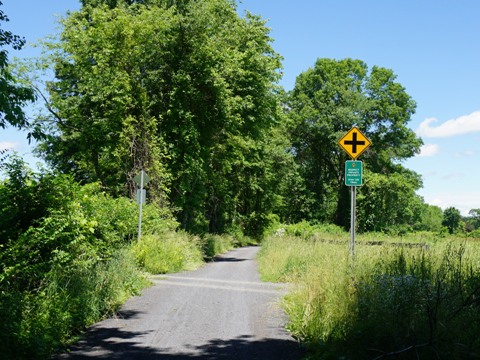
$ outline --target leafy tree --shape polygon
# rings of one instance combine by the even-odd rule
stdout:
[[[343,185],[344,161],[348,158],[337,144],[342,135],[354,125],[358,126],[372,141],[372,145],[362,157],[373,173],[386,175],[406,172],[397,162],[412,156],[418,152],[422,142],[407,125],[415,109],[415,103],[400,84],[395,81],[396,77],[391,70],[375,66],[370,70],[363,61],[348,59],[341,60],[325,59],[318,59],[314,66],[298,76],[287,105],[289,112],[289,127],[292,138],[293,151],[307,190],[313,197],[310,213],[312,218],[322,221],[333,221],[339,225],[348,226],[349,212],[349,199],[348,188]]]
[[[131,5],[137,3],[141,4],[150,3],[150,1],[138,0],[81,0],[82,6],[85,7],[90,6],[94,7],[98,7],[104,5],[105,5],[112,9],[123,5]]]
[[[465,223],[465,229],[469,234],[469,236],[480,238],[480,209],[471,209],[469,212],[469,216],[464,219]]]
[[[450,207],[446,209],[445,209],[443,214],[443,218],[442,225],[448,228],[449,233],[452,234],[459,228],[461,217],[460,211],[454,207]]]
[[[99,180],[111,193],[125,193],[124,183],[130,184],[130,193],[134,189],[132,178],[142,167],[149,172],[158,199],[168,197],[183,227],[198,232],[207,231],[220,232],[235,224],[252,233],[259,233],[274,203],[269,191],[272,177],[269,173],[274,167],[265,163],[265,155],[272,151],[267,140],[274,130],[281,113],[274,83],[279,79],[280,57],[272,50],[265,22],[258,17],[248,14],[243,18],[239,17],[232,2],[224,0],[184,1],[149,1],[148,6],[135,2],[85,1],[81,11],[72,14],[65,20],[60,45],[61,52],[55,63],[56,78],[50,85],[52,120],[55,125],[40,150],[49,162],[61,171],[75,174],[77,180],[87,182]]]
[[[172,25],[167,21],[143,28],[134,11],[130,12],[126,9],[109,10],[98,8],[72,14],[66,21],[61,45],[63,53],[56,60],[55,68],[57,80],[49,83],[51,118],[46,120],[55,124],[47,140],[41,145],[40,150],[49,162],[61,171],[74,174],[77,180],[85,182],[100,181],[104,187],[114,194],[133,194],[135,189],[133,179],[140,169],[146,169],[153,180],[150,186],[150,194],[162,202],[166,173],[161,162],[164,155],[161,139],[156,139],[157,119],[146,111],[149,101],[143,82],[151,81],[151,71],[147,71],[147,64],[151,59],[143,47],[136,46],[135,42],[143,37],[153,51],[161,46],[151,32],[163,33]],[[152,20],[151,15],[146,21]]]
[[[75,186],[68,176],[60,176],[44,171],[35,174],[18,155],[13,154],[9,158],[2,166],[4,173],[5,179],[0,182],[0,202],[2,205],[0,209],[0,244],[4,244],[10,241],[14,241],[29,228],[38,225],[39,220],[48,215],[52,209],[62,209],[69,198],[71,192],[71,188]]]
[[[480,229],[480,209],[471,209],[469,212],[469,216],[467,219],[467,223],[471,229],[471,231],[478,229]]]
[[[443,212],[440,207],[431,205],[425,203],[422,205],[420,221],[415,225],[415,229],[417,230],[432,231],[437,232],[441,231],[443,218]]]
[[[357,205],[358,211],[358,222],[359,230],[364,231],[387,231],[400,225],[407,225],[411,228],[420,220],[422,205],[422,199],[414,193],[421,185],[420,177],[415,173],[411,171],[398,172],[388,175],[386,175],[365,171],[364,177],[365,185],[361,187]]]
[[[20,50],[25,43],[24,39],[17,35],[11,34],[13,33],[0,28],[0,127],[4,129],[7,124],[20,128],[25,127],[28,123],[27,119],[22,109],[23,106],[30,101],[34,101],[35,97],[32,89],[19,84],[10,70],[8,66],[8,51],[4,48],[9,45],[15,50]],[[8,22],[9,18],[0,8],[0,22]],[[0,6],[4,5],[0,0]]]

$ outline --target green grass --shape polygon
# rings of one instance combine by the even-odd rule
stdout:
[[[206,234],[202,240],[202,248],[204,255],[205,259],[210,260],[216,256],[220,254],[228,251],[234,248],[236,244],[234,237],[229,235],[221,235],[223,236],[212,234]]]
[[[39,286],[31,291],[17,290],[11,287],[8,292],[0,289],[0,358],[8,360],[29,359],[46,359],[53,353],[73,342],[82,332],[88,326],[115,312],[130,296],[137,294],[149,284],[147,272],[154,274],[175,272],[195,269],[202,265],[204,261],[240,245],[240,240],[247,241],[247,237],[239,239],[228,235],[210,235],[202,239],[181,231],[162,230],[154,235],[144,235],[141,240],[114,250],[108,260],[92,259],[86,262],[82,259],[64,263],[60,262],[44,275]]]
[[[55,267],[45,276],[40,287],[34,291],[24,292],[12,290],[8,293],[0,293],[0,313],[2,317],[0,351],[2,359],[45,359],[53,352],[74,340],[84,328],[112,313],[129,297],[137,293],[149,283],[145,276],[136,267],[131,249],[124,248],[116,251],[110,260],[98,262],[92,266],[82,266],[82,263]]]
[[[309,239],[289,236],[271,237],[264,241],[259,257],[260,269],[263,279],[270,281],[286,281],[292,283],[292,291],[283,299],[283,305],[289,316],[289,330],[297,337],[310,345],[315,358],[330,359],[369,359],[399,352],[396,358],[403,359],[417,358],[422,359],[439,358],[451,359],[472,357],[480,354],[480,341],[478,337],[480,330],[480,246],[474,241],[439,239],[428,241],[428,247],[403,247],[396,244],[414,242],[413,238],[392,238],[386,239],[381,236],[366,236],[357,243],[354,262],[349,256],[348,233],[341,242],[336,234],[322,233]],[[367,245],[373,242],[384,245]]]
[[[157,274],[176,272],[183,270],[192,270],[199,267],[203,262],[203,256],[200,238],[188,234],[184,232],[163,232],[158,234],[143,236],[139,241],[134,244],[134,251],[137,261],[138,266],[150,273]]]

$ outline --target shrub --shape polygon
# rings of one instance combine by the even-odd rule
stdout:
[[[159,274],[179,271],[193,269],[199,266],[203,261],[203,255],[201,249],[200,239],[184,232],[164,232],[160,234],[142,236],[140,240],[134,244],[133,248],[138,266],[147,271],[154,274]]]
[[[20,159],[14,157],[12,163],[5,165],[7,176],[0,184],[0,200],[2,204],[0,211],[0,316],[0,353],[4,359],[27,359],[44,358],[60,345],[64,344],[85,327],[113,310],[130,295],[137,292],[146,283],[135,266],[135,258],[128,246],[131,240],[137,237],[138,207],[131,199],[113,198],[103,193],[99,184],[78,185],[68,176],[43,172],[36,174],[26,168]],[[145,233],[175,228],[176,224],[167,210],[150,205],[145,208]]]
[[[116,310],[131,295],[138,294],[141,288],[145,287],[148,283],[145,277],[135,268],[132,252],[127,247],[114,252],[110,260],[94,262],[91,266],[86,266],[83,261],[73,261],[67,266],[56,265],[44,276],[40,285],[33,290],[27,291],[22,291],[12,288],[8,292],[2,291],[0,295],[0,313],[2,320],[0,327],[0,351],[3,359],[44,359],[53,352],[68,343],[87,326]]]
[[[345,235],[345,230],[337,225],[331,224],[312,224],[306,221],[303,221],[295,224],[283,225],[278,225],[273,234],[278,234],[278,229],[284,229],[281,232],[291,236],[299,237],[305,239],[310,239],[314,238],[316,239],[328,237],[331,237],[331,235]]]
[[[236,246],[234,237],[229,235],[224,235],[206,234],[202,239],[202,249],[205,259],[210,260],[216,256],[229,250],[233,249]]]
[[[468,237],[471,238],[476,239],[480,239],[480,229],[477,229],[473,231],[469,233],[468,232]]]

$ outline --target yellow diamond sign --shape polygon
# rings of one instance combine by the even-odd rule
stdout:
[[[338,143],[347,153],[353,160],[357,159],[371,144],[370,140],[356,127],[354,127],[348,131],[338,142]]]

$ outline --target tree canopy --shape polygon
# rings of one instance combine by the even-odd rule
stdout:
[[[444,210],[443,217],[442,225],[446,227],[447,227],[449,233],[452,234],[459,229],[461,219],[461,215],[459,210],[454,207],[449,207]]]
[[[318,59],[312,68],[299,75],[293,90],[286,94],[277,84],[280,78],[281,58],[274,50],[265,21],[249,13],[242,17],[237,12],[235,2],[227,0],[178,1],[164,0],[84,0],[82,9],[67,16],[63,22],[63,30],[52,57],[56,77],[48,83],[50,116],[37,124],[48,131],[38,150],[54,168],[73,175],[80,182],[99,182],[112,194],[134,196],[135,186],[133,179],[140,169],[146,170],[152,179],[148,188],[150,199],[172,209],[183,228],[197,233],[241,230],[249,234],[260,235],[272,217],[288,223],[301,221],[332,222],[345,227],[349,224],[349,189],[344,184],[344,164],[347,156],[336,142],[353,126],[359,127],[373,144],[362,156],[368,183],[359,190],[359,216],[364,225],[361,230],[384,230],[399,223],[412,227],[421,222],[423,200],[414,193],[423,185],[419,175],[403,167],[401,162],[417,153],[422,142],[407,125],[415,111],[416,104],[396,78],[394,71],[352,59]]]
[[[150,188],[157,198],[168,198],[184,228],[199,231],[221,231],[235,222],[255,233],[256,224],[268,211],[265,157],[268,136],[278,121],[280,111],[275,84],[279,80],[280,56],[273,51],[265,22],[258,17],[248,14],[244,18],[239,17],[233,4],[227,0],[179,1],[150,1],[148,6],[137,2],[83,2],[94,6],[85,6],[65,19],[60,43],[61,55],[55,62],[56,79],[50,83],[51,107],[55,126],[40,149],[50,163],[65,172],[71,172],[81,181],[98,181],[115,193],[126,193],[122,184],[128,183],[131,193],[134,188],[132,180],[141,167],[148,171],[153,179]]]
[[[422,141],[406,126],[415,110],[415,103],[407,93],[402,85],[395,81],[396,77],[391,70],[375,66],[370,70],[363,61],[350,59],[339,60],[329,59],[318,59],[314,66],[298,76],[295,86],[289,97],[289,126],[294,154],[305,182],[305,189],[314,199],[310,216],[321,221],[333,221],[340,225],[348,225],[348,188],[343,185],[343,166],[346,156],[336,142],[353,126],[359,126],[373,144],[362,157],[371,172],[381,175],[405,172],[398,162],[412,156],[419,151]],[[410,177],[417,188],[421,185],[417,178]]]
[[[14,75],[9,68],[8,52],[6,47],[10,46],[13,50],[19,50],[25,45],[25,39],[6,30],[0,28],[0,127],[3,128],[8,124],[19,128],[24,127],[29,123],[22,108],[29,102],[35,100],[34,91],[30,88],[19,84]],[[0,8],[0,22],[9,22],[8,16]],[[0,0],[0,6],[4,5]]]

